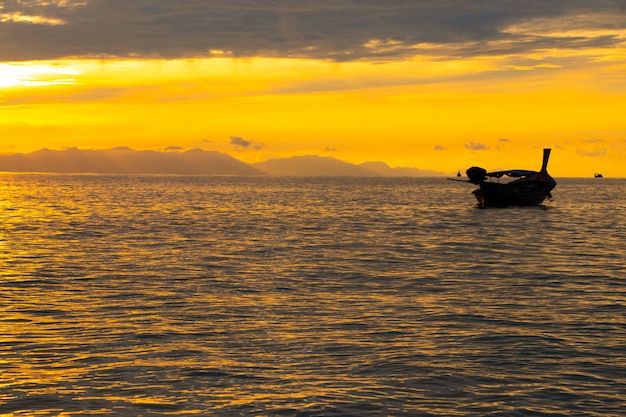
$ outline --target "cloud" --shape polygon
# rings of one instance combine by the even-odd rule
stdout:
[[[449,149],[441,145],[436,145],[434,148],[435,151],[448,151]]]
[[[465,144],[465,147],[470,150],[477,151],[488,150],[489,148],[488,146],[481,143],[473,142],[469,142],[471,143]]]
[[[511,141],[510,140],[506,138],[499,138],[498,141],[507,143]]]
[[[0,14],[0,23],[10,22],[27,23],[34,24],[53,25],[62,25],[67,23],[59,19],[49,18],[42,16],[25,15],[18,12],[16,13],[4,13]]]
[[[602,157],[607,155],[608,151],[605,145],[602,140],[598,139],[591,139],[584,142],[576,151],[579,155],[587,157]]]
[[[230,136],[230,144],[234,146],[235,149],[240,151],[249,149],[258,150],[262,149],[264,146],[264,144],[258,142],[246,140],[240,137]]]
[[[328,152],[338,152],[338,148],[328,146],[324,149]]]
[[[618,45],[622,40],[618,34],[626,31],[626,11],[621,0],[607,0],[592,2],[585,0],[546,0],[539,2],[512,0],[489,2],[478,0],[440,0],[436,2],[421,0],[309,0],[301,3],[291,0],[254,1],[246,0],[48,0],[13,0],[0,3],[0,39],[12,39],[0,47],[2,60],[13,61],[70,57],[157,57],[168,58],[221,56],[248,57],[252,56],[301,57],[339,61],[364,60],[375,61],[401,59],[417,55],[462,56],[506,53],[510,55],[555,48],[572,48],[579,49]]]

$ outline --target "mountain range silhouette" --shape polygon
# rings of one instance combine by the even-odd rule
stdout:
[[[163,174],[186,175],[235,175],[239,176],[256,175],[287,176],[343,176],[366,177],[404,177],[445,176],[445,173],[414,168],[392,168],[383,162],[368,162],[357,165],[341,161],[336,158],[310,155],[279,159],[275,159],[253,164],[243,162],[225,153],[195,149],[182,152],[172,152],[149,150],[136,150],[125,147],[103,150],[83,150],[76,148],[60,150],[42,149],[28,154],[18,153],[0,155],[0,172],[90,173],[115,174]]]

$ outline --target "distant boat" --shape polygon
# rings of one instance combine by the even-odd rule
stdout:
[[[460,171],[457,172],[457,177],[461,177],[462,176]]]
[[[547,198],[552,198],[551,192],[556,185],[556,181],[546,171],[551,149],[544,149],[542,167],[540,171],[520,170],[519,169],[502,171],[488,172],[484,169],[479,167],[471,167],[466,172],[469,180],[452,179],[459,181],[468,182],[480,186],[473,193],[477,200],[480,207],[532,206],[540,205]],[[511,181],[501,181],[501,177],[508,177]]]
[[[596,178],[603,178],[603,175],[600,173],[595,173],[594,176]]]

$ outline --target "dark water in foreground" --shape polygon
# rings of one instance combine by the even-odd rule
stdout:
[[[282,416],[626,416],[626,180],[558,179],[553,201],[540,208],[476,209],[470,186],[439,179],[315,179],[21,175],[0,175],[0,416],[168,416],[173,415]]]

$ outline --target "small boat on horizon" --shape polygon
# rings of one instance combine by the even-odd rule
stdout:
[[[547,169],[551,149],[544,149],[542,166],[540,171],[522,170],[518,169],[501,171],[488,172],[484,169],[476,166],[470,168],[465,172],[469,180],[462,180],[454,178],[449,179],[458,181],[467,182],[480,186],[472,192],[476,198],[480,207],[533,206],[538,206],[547,198],[552,198],[551,192],[556,185],[556,181],[548,174]]]
[[[595,173],[594,176],[596,178],[603,178],[603,175],[600,173]]]

